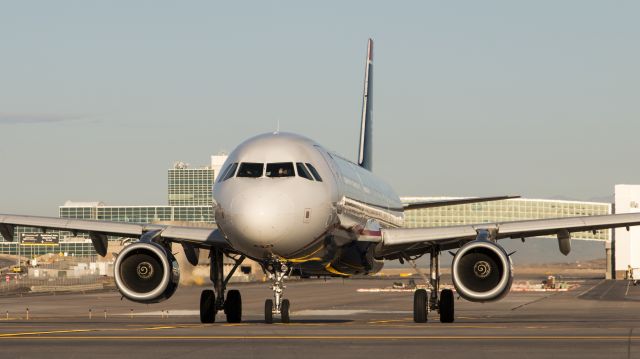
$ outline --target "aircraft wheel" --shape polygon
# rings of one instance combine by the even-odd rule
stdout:
[[[273,322],[273,300],[269,299],[268,298],[265,302],[265,313],[264,311],[265,317],[265,323],[268,324],[272,324]]]
[[[240,292],[237,290],[231,290],[227,293],[227,297],[224,304],[224,309],[227,319],[227,323],[240,323],[242,318],[242,301]]]
[[[290,302],[287,298],[282,300],[281,311],[281,319],[282,323],[290,323],[290,312],[289,314],[290,307]]]
[[[214,323],[216,314],[215,303],[215,294],[213,290],[203,290],[201,294],[200,301],[200,317],[201,323]]]
[[[454,298],[453,291],[449,289],[442,289],[440,296],[440,303],[439,307],[440,315],[440,321],[443,323],[450,323],[454,322]]]
[[[413,310],[414,318],[414,322],[419,323],[423,323],[427,322],[427,311],[428,297],[426,289],[419,289],[414,292],[414,306]]]

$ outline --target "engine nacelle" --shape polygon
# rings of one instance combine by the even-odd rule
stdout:
[[[503,248],[496,243],[484,240],[476,240],[463,245],[453,258],[452,267],[452,279],[457,292],[460,296],[470,301],[477,302],[484,302],[498,300],[508,293],[511,287],[513,277],[511,260]]]
[[[180,273],[178,264],[172,253],[158,244],[151,242],[139,242],[126,246],[118,255],[114,267],[116,285],[121,294],[132,301],[143,303],[158,303],[171,297],[175,292],[178,286]]]

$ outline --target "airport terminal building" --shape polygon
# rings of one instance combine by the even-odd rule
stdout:
[[[174,167],[168,170],[167,205],[130,206],[114,206],[99,202],[67,202],[59,208],[59,217],[67,218],[142,223],[164,223],[215,226],[212,207],[212,187],[216,176],[226,156],[212,156],[211,166],[192,168],[182,162],[176,163]],[[613,213],[616,207],[612,203],[519,198],[506,200],[413,210],[405,211],[405,226],[410,228],[447,226],[467,224],[565,217],[604,215]],[[96,255],[90,240],[86,235],[74,237],[71,233],[49,231],[46,236],[38,236],[39,230],[17,227],[14,242],[4,242],[0,237],[0,254],[18,254],[27,257],[49,253],[59,253],[75,256],[85,256]],[[572,239],[599,241],[604,242],[607,253],[607,258],[611,258],[611,250],[615,250],[615,256],[623,260],[615,261],[615,270],[620,273],[629,265],[640,268],[640,257],[636,264],[630,254],[632,244],[640,249],[640,244],[636,245],[629,239],[637,230],[640,239],[640,229],[632,228],[631,233],[623,229],[572,233]],[[635,210],[640,211],[640,186],[616,186],[616,201],[632,203],[625,207],[619,203],[618,208],[625,211]],[[404,203],[444,199],[453,197],[401,197]],[[617,247],[613,243],[616,235],[621,241]],[[630,201],[628,197],[637,194],[636,202]],[[124,240],[121,238],[109,238],[113,240]]]
[[[529,199],[519,198],[506,200],[413,210],[407,211],[405,215],[405,226],[410,228],[423,227],[434,227],[484,223],[540,219],[564,217],[589,216],[612,214],[612,203],[537,199]],[[611,230],[602,230],[595,233],[589,232],[577,232],[572,234],[572,239],[587,240],[609,241],[611,237]],[[408,203],[452,199],[452,197],[401,197],[403,203]]]

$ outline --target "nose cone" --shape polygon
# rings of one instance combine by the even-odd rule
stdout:
[[[228,212],[231,222],[232,237],[236,238],[239,245],[248,249],[247,247],[271,248],[279,241],[286,237],[288,231],[291,227],[294,216],[294,204],[291,198],[282,191],[266,190],[262,191],[246,191],[235,196],[232,200]]]

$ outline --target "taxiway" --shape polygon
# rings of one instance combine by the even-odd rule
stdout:
[[[271,295],[268,283],[241,284],[234,286],[242,291],[244,309],[243,322],[239,324],[226,324],[223,313],[219,313],[215,324],[200,324],[198,315],[199,287],[183,287],[168,301],[154,305],[140,305],[121,299],[117,292],[11,297],[0,297],[0,352],[3,357],[105,357],[165,358],[211,356],[226,358],[376,357],[399,358],[449,357],[458,358],[536,358],[543,357],[566,358],[621,358],[640,357],[640,287],[630,286],[624,281],[607,281],[599,279],[581,279],[579,289],[567,292],[513,292],[500,302],[481,304],[456,300],[456,323],[441,324],[436,313],[431,313],[428,324],[417,324],[412,321],[412,293],[381,293],[357,292],[361,288],[390,287],[394,279],[314,280],[288,282],[285,296],[292,301],[292,323],[267,325],[262,322],[264,299]]]

